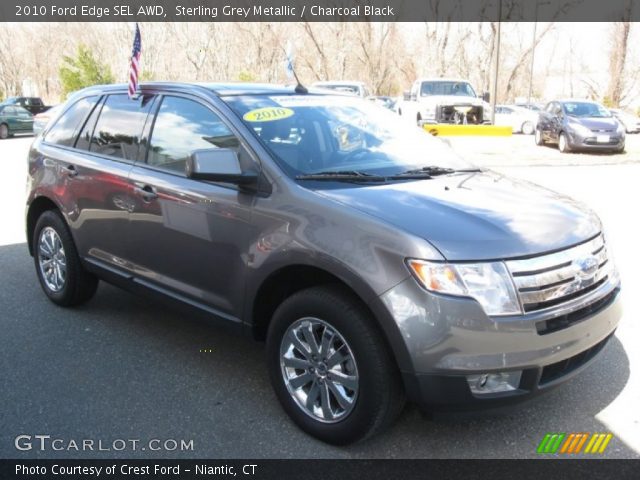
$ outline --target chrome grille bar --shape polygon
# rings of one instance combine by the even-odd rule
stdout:
[[[511,260],[505,262],[513,278],[522,305],[525,312],[535,311],[559,304],[574,298],[584,290],[585,294],[604,281],[611,274],[612,264],[608,261],[607,252],[603,236],[598,234],[594,239],[572,248],[546,255],[520,260]],[[585,275],[581,270],[579,262],[587,258],[597,262],[597,268],[589,274]]]

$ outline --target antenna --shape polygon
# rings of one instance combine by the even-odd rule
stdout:
[[[294,88],[295,93],[304,94],[308,93],[308,89],[302,84],[298,77],[289,54],[285,48],[281,44],[281,48],[284,54],[287,62],[287,68],[290,69],[297,83],[295,90]]]

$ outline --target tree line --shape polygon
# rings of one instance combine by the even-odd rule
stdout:
[[[286,82],[284,60],[287,44],[292,44],[296,73],[305,84],[318,80],[348,79],[365,81],[377,95],[400,95],[419,76],[448,76],[469,79],[479,93],[490,90],[497,37],[497,23],[443,23],[146,23],[141,25],[143,44],[143,80],[196,81],[241,81]],[[18,95],[28,87],[50,102],[62,101],[69,92],[90,84],[126,81],[133,33],[131,25],[124,23],[55,23],[5,24],[0,27],[0,96]],[[631,39],[636,26],[628,21],[608,24],[607,49],[609,64],[595,67],[600,71],[591,76],[594,68],[583,60],[568,58],[554,63],[537,54],[533,77],[531,73],[532,57],[542,44],[544,52],[556,52],[558,42],[576,42],[580,39],[562,37],[562,24],[548,23],[537,24],[534,37],[531,23],[502,23],[497,100],[504,103],[528,96],[530,79],[532,97],[543,98],[550,78],[561,76],[568,94],[578,92],[612,106],[632,104],[637,93],[640,68]]]

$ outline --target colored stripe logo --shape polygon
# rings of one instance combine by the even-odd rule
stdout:
[[[578,454],[582,453],[587,454],[603,454],[614,435],[610,433],[583,433],[547,433],[543,438],[536,450],[538,454]]]

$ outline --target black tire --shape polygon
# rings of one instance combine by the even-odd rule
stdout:
[[[421,125],[422,119],[422,118],[420,114],[421,113],[418,113],[416,119],[417,125],[419,126],[423,126]]]
[[[0,124],[0,139],[7,139],[10,135],[8,127],[8,125],[3,123],[4,124]]]
[[[60,213],[54,210],[47,210],[37,220],[33,235],[34,262],[38,278],[44,292],[53,303],[66,307],[79,305],[89,300],[96,292],[98,284],[98,279],[83,268],[70,232]],[[40,260],[45,257],[40,248],[41,233],[48,228],[53,229],[62,244],[66,266],[65,278],[60,289],[56,291],[50,287],[44,277],[43,270],[40,265]]]
[[[541,146],[545,145],[545,142],[543,136],[542,130],[538,128],[536,128],[535,133],[535,141],[536,145]]]
[[[559,136],[558,143],[558,147],[561,153],[570,153],[571,151],[571,147],[569,143],[568,139],[565,133],[561,132]]]
[[[272,384],[279,400],[284,409],[296,424],[307,433],[329,444],[342,445],[362,440],[383,430],[393,423],[403,408],[405,399],[399,373],[388,347],[366,310],[359,301],[336,286],[325,286],[307,289],[296,293],[284,301],[274,313],[267,336],[267,362]],[[292,326],[298,325],[301,320],[309,317],[325,322],[345,340],[357,367],[357,379],[358,391],[349,413],[334,423],[326,423],[310,415],[294,398],[287,388],[281,363],[281,346],[286,343],[285,336]]]

